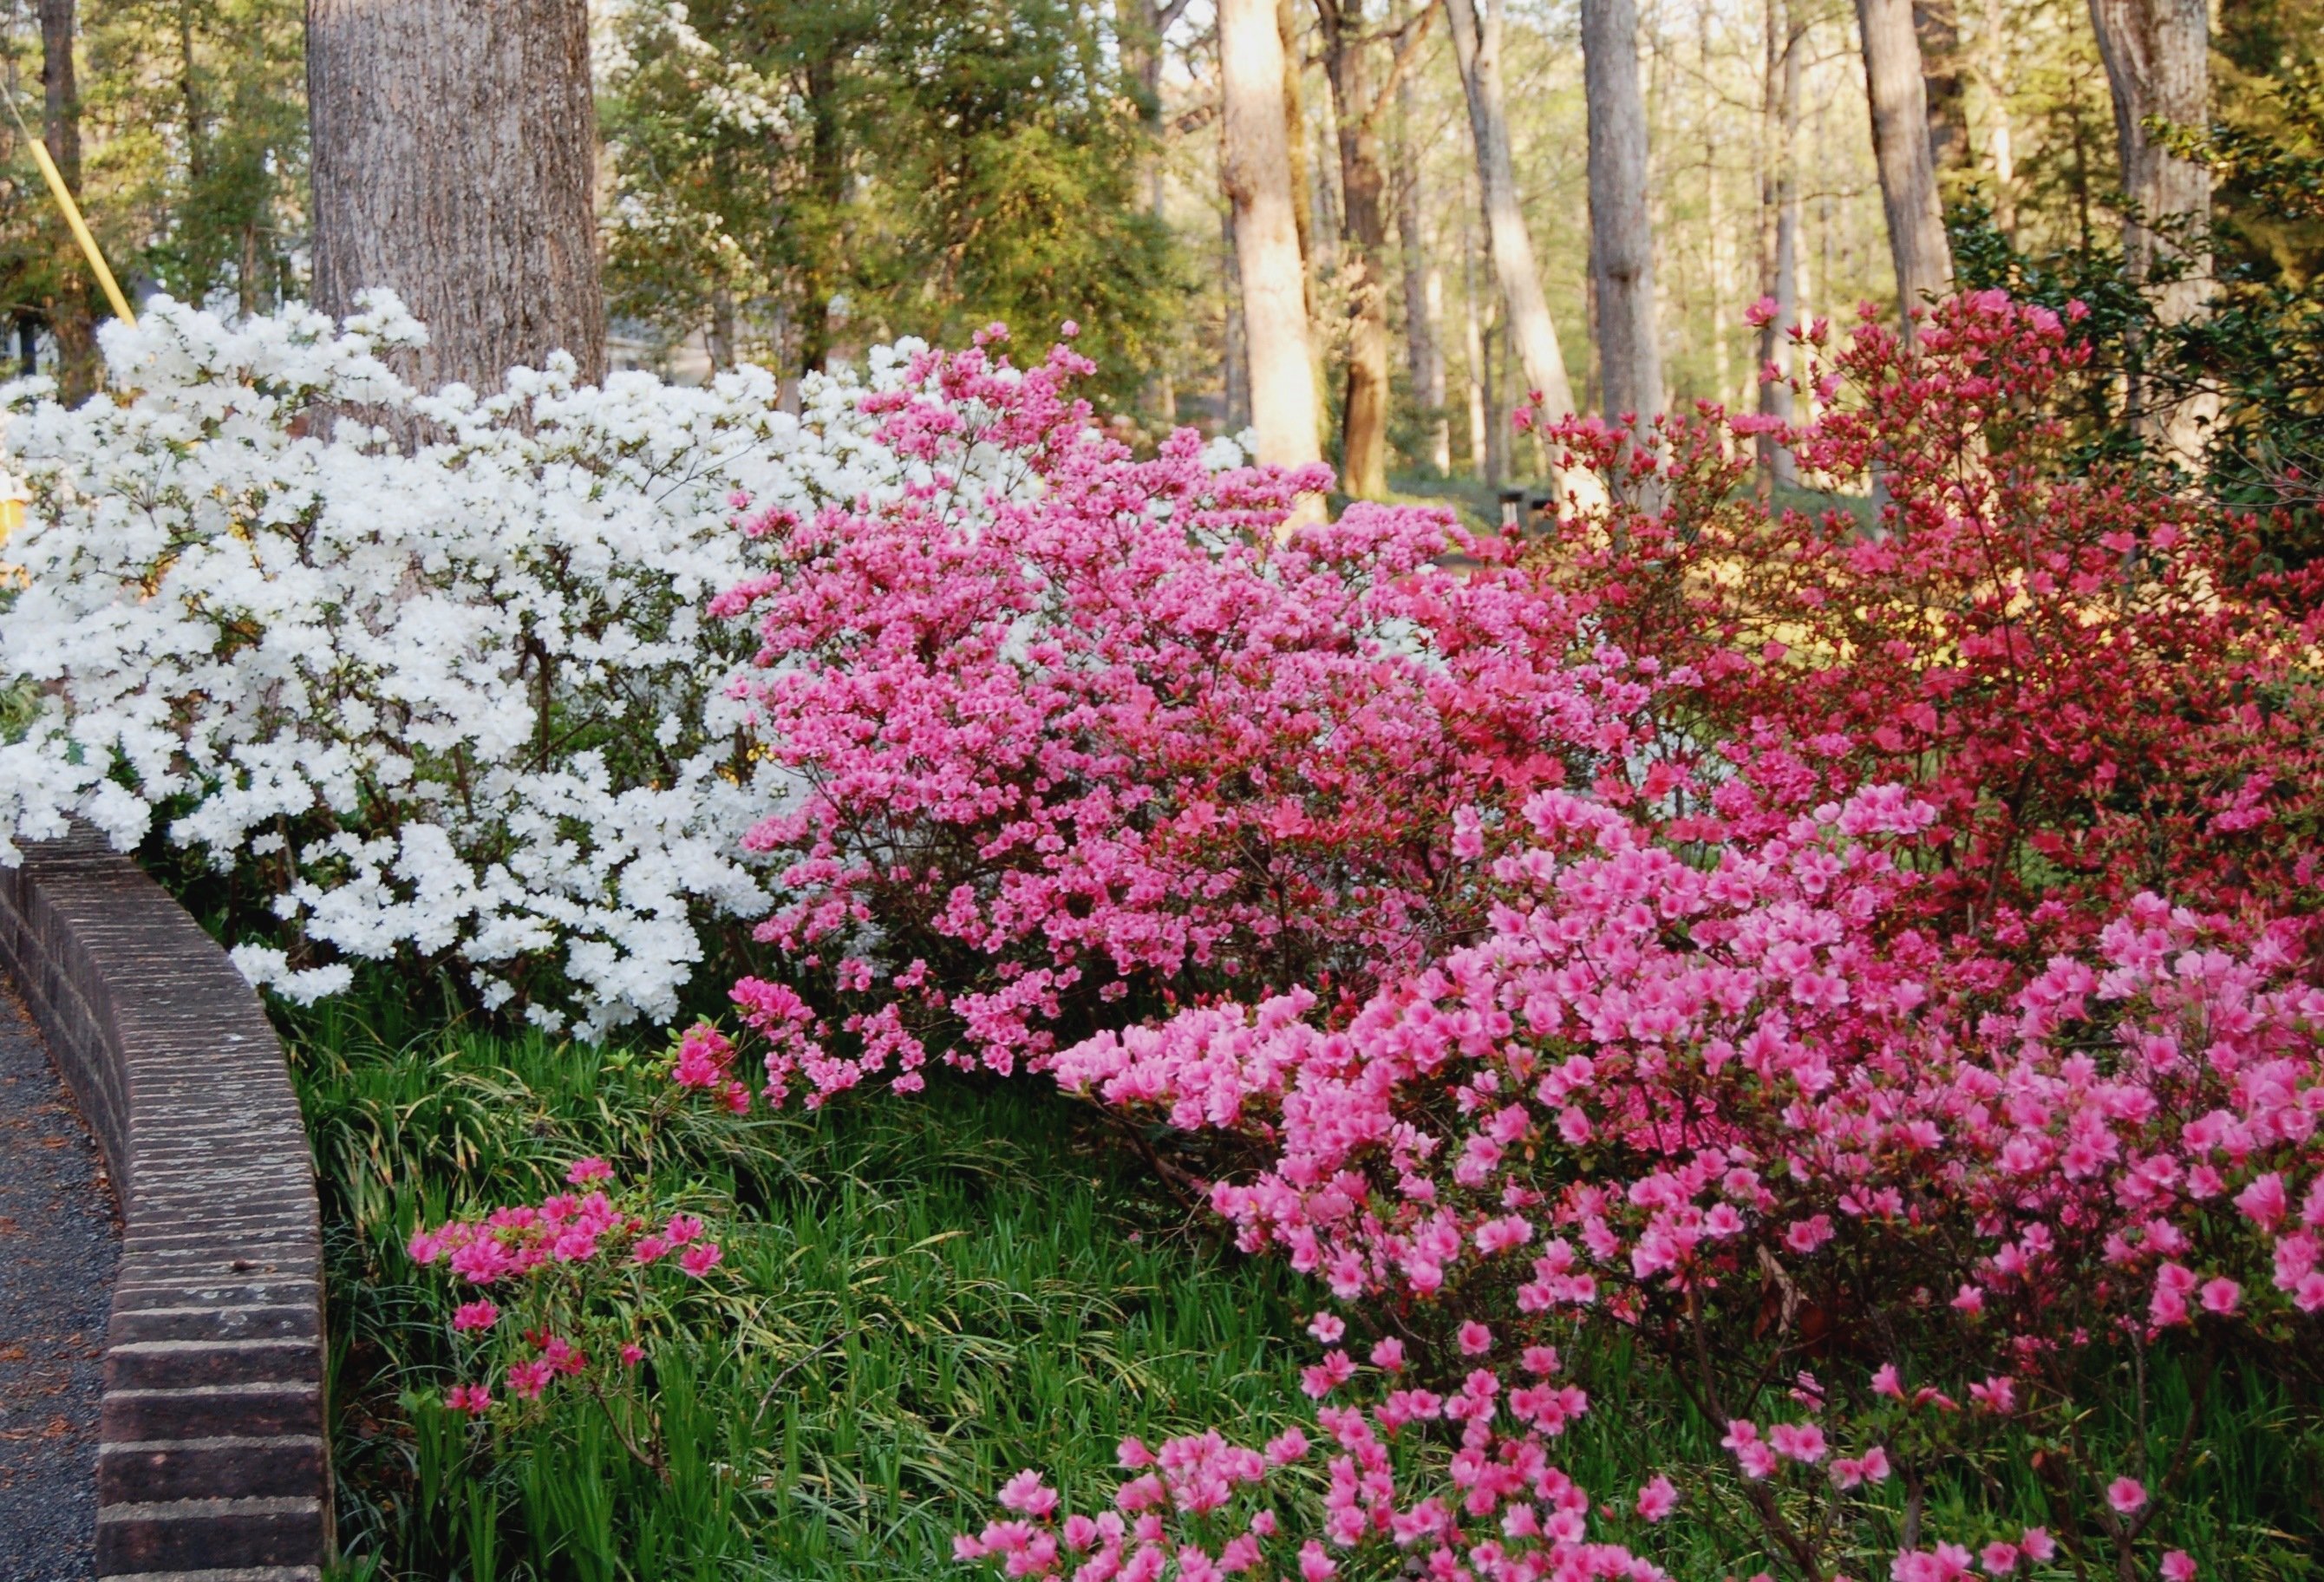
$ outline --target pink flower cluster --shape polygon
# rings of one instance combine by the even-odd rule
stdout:
[[[627,1332],[639,1306],[637,1281],[656,1265],[671,1263],[691,1281],[702,1281],[723,1261],[723,1252],[698,1217],[683,1213],[648,1217],[641,1203],[619,1203],[608,1191],[615,1174],[607,1161],[592,1156],[573,1162],[566,1176],[574,1191],[549,1194],[540,1204],[496,1208],[479,1219],[452,1221],[412,1235],[406,1252],[420,1265],[446,1264],[456,1278],[471,1285],[502,1287],[503,1295],[540,1321],[521,1330],[503,1379],[512,1398],[538,1401],[556,1378],[581,1376],[588,1369],[588,1353],[570,1337],[585,1329],[622,1330],[624,1337],[612,1349],[624,1367],[636,1367],[645,1352]],[[487,1342],[503,1332],[503,1308],[493,1297],[460,1302],[450,1323],[455,1333]],[[455,1409],[482,1417],[494,1404],[487,1384],[461,1384],[447,1392],[447,1403]]]
[[[782,857],[788,901],[759,928],[824,1015],[780,985],[748,979],[734,990],[746,1021],[768,1038],[771,1095],[804,1078],[809,1103],[875,1077],[910,1091],[931,1055],[1000,1071],[1046,1065],[1060,1041],[1153,1009],[1314,982],[1357,995],[1481,919],[1456,884],[1456,810],[1510,809],[1530,790],[1592,779],[1645,749],[1632,717],[1668,677],[1591,642],[1545,573],[1515,567],[1506,544],[1469,541],[1443,509],[1355,505],[1334,525],[1277,531],[1321,473],[1207,469],[1190,430],[1143,461],[1099,432],[1070,388],[1090,365],[1063,347],[1023,370],[984,346],[915,364],[916,389],[872,398],[885,442],[927,470],[901,495],[800,518],[777,510],[745,521],[773,569],[715,602],[718,614],[756,621],[763,650],[743,682],[764,749],[798,772],[801,792],[750,833],[752,849]],[[1434,565],[1456,548],[1481,562],[1460,577]],[[878,959],[859,952],[876,927]]]
[[[1590,1402],[1556,1377],[1560,1352],[1625,1337],[1729,1422],[1724,1444],[1746,1483],[1808,1476],[1837,1520],[1805,1522],[1783,1502],[1759,1506],[1770,1541],[1814,1571],[1850,1512],[1928,1443],[2075,1402],[2080,1356],[2107,1338],[2197,1322],[2255,1326],[2277,1340],[2314,1344],[2324,1204],[2324,992],[2290,975],[2292,931],[2265,929],[2240,953],[2214,946],[2209,921],[2144,896],[2103,932],[2096,958],[2058,958],[2012,990],[1892,921],[1918,881],[1898,859],[1932,825],[1928,805],[1882,787],[1803,812],[1770,837],[1683,851],[1591,798],[1545,790],[1523,809],[1529,838],[1488,860],[1498,901],[1488,936],[1386,987],[1342,1022],[1317,1019],[1312,995],[1188,1011],[1157,1026],[1099,1034],[1057,1057],[1058,1081],[1189,1128],[1239,1132],[1269,1151],[1268,1165],[1211,1193],[1247,1250],[1278,1250],[1346,1305],[1312,1328],[1331,1348],[1305,1374],[1311,1395],[1369,1401],[1320,1413],[1337,1445],[1323,1533],[1337,1547],[1383,1541],[1419,1553],[1430,1573],[1522,1582],[1615,1560],[1585,1540],[1588,1500],[1568,1495],[1553,1443]],[[2066,1469],[2126,1548],[2148,1532],[2149,1494],[2138,1478],[2094,1465]],[[1809,1355],[1894,1349],[1932,1377],[1911,1389],[1893,1365],[1849,1387],[1785,1372]],[[1406,1387],[1401,1335],[1430,1336],[1441,1365],[1465,1368],[1452,1392]],[[1900,1558],[1899,1581],[1952,1575],[1953,1545]],[[1361,1328],[1387,1331],[1369,1370],[1335,1343]],[[1374,1441],[1399,1437],[1436,1449],[1394,1470]],[[1669,1513],[1674,1494],[1647,1483],[1637,1509],[1647,1522]],[[1997,1544],[2031,1557],[2052,1540],[2038,1529]]]

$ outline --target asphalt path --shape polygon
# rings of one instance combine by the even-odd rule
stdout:
[[[93,1575],[97,1457],[102,1345],[120,1244],[120,1223],[103,1161],[13,985],[0,976],[0,1577],[11,1582],[78,1582]]]

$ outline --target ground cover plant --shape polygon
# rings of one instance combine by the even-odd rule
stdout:
[[[761,904],[670,911],[652,1033],[612,1045],[484,1032],[587,986],[596,914],[535,907],[540,983],[479,986],[493,917],[455,904],[443,929],[322,941],[442,985],[466,1031],[375,1029],[327,1004],[293,1021],[344,1259],[355,1531],[392,1568],[589,1576],[593,1566],[838,1574],[953,1557],[1018,1577],[1853,1576],[2302,1576],[2323,1524],[2316,1345],[2324,1313],[2324,994],[2317,976],[2317,586],[2237,559],[2238,533],[2140,476],[2065,467],[2043,393],[2085,355],[2073,319],[1987,293],[1941,305],[1910,344],[1871,324],[1803,379],[1802,424],[1718,414],[1638,439],[1566,423],[1549,439],[1614,486],[1545,545],[1470,536],[1435,510],[1357,506],[1329,525],[1286,525],[1323,475],[1268,471],[1184,434],[1144,458],[1106,436],[1075,393],[1090,368],[1066,344],[1020,367],[996,333],[959,352],[908,351],[787,442],[782,467],[684,509],[738,569],[699,593],[703,653],[638,695],[726,758],[723,772],[636,783],[680,818],[696,787]],[[271,731],[267,684],[180,695],[188,746],[104,757],[139,689],[118,650],[51,689],[27,816],[110,805],[186,831],[244,786],[229,743]],[[264,669],[272,638],[211,622],[198,569],[170,550],[77,596],[102,630],[197,611],[203,663]],[[1878,478],[1879,512],[1769,513],[1741,494],[1738,454],[1764,437],[1831,486]],[[622,905],[647,847],[518,809],[539,856],[577,861]],[[272,883],[300,944],[303,878],[246,845],[211,884],[231,933]],[[135,525],[60,462],[33,549]],[[402,620],[433,562],[385,556],[369,607]],[[545,707],[556,773],[563,714],[630,674],[608,654]],[[373,839],[460,797],[392,782]],[[566,477],[512,424],[506,493]],[[409,458],[408,487],[469,464],[456,444]],[[407,916],[390,890],[340,887],[349,915]]]
[[[1290,1281],[1189,1230],[1184,1215],[1054,1098],[955,1082],[942,1087],[943,1107],[706,1121],[675,1105],[650,1060],[541,1033],[500,1034],[416,1010],[410,996],[378,985],[290,1021],[293,1067],[316,1144],[329,1229],[335,1454],[349,1576],[460,1577],[926,1577],[950,1568],[951,1537],[1024,1462],[1108,1464],[1122,1434],[1168,1435],[1218,1418],[1286,1427],[1299,1414],[1292,1362],[1273,1340],[1292,1320]],[[564,1376],[537,1402],[507,1400],[487,1428],[445,1401],[476,1374],[483,1346],[454,1319],[474,1290],[406,1256],[411,1235],[492,1193],[541,1197],[586,1157],[605,1161],[618,1186],[716,1225],[721,1263],[671,1306],[632,1309],[617,1339],[642,1346],[636,1364],[605,1355],[601,1398]]]

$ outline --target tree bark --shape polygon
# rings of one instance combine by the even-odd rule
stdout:
[[[1220,0],[1217,16],[1222,91],[1221,174],[1231,205],[1250,365],[1253,422],[1260,462],[1294,467],[1320,460],[1316,400],[1290,162],[1285,87],[1286,66],[1273,0]]]
[[[391,288],[429,328],[430,343],[413,358],[412,377],[425,388],[456,381],[495,392],[511,366],[539,365],[555,350],[569,352],[586,381],[604,376],[606,333],[593,222],[595,121],[589,77],[586,5],[576,0],[309,0],[307,56],[314,197],[315,303],[334,316],[349,314],[360,290]]]
[[[1976,59],[1987,107],[1987,150],[1994,180],[1994,222],[2006,235],[2014,235],[2016,227],[2015,149],[2009,99],[2014,88],[2009,38],[2000,0],[1985,0]]]
[[[82,162],[75,49],[77,21],[75,0],[40,0],[44,112],[42,138],[68,188],[77,198],[81,190]],[[75,244],[66,234],[61,216],[52,221],[60,240],[60,280],[58,293],[45,304],[45,315],[58,344],[58,376],[60,393],[69,402],[92,393],[98,380],[99,362],[95,338],[95,318],[88,301],[91,285]]]
[[[1375,75],[1377,37],[1370,32],[1364,0],[1315,0],[1326,71],[1334,104],[1342,194],[1342,271],[1350,337],[1342,418],[1342,487],[1351,497],[1378,499],[1386,495],[1389,377],[1389,335],[1387,314],[1385,183],[1379,124],[1386,101]]]
[[[1648,200],[1647,129],[1637,70],[1636,12],[1631,0],[1582,0],[1581,10],[1587,116],[1588,173],[1591,264],[1596,285],[1596,324],[1604,413],[1610,422],[1631,413],[1642,426],[1665,405],[1655,297],[1654,240]]]
[[[2209,119],[2209,11],[2206,0],[2089,0],[2090,15],[2111,90],[2124,191],[2131,203],[2123,231],[2126,267],[2134,280],[2148,283],[2168,260],[2167,278],[2149,287],[2158,317],[2164,325],[2182,324],[2205,313],[2211,292],[2212,255],[2208,234],[2212,185],[2209,169],[2172,155],[2146,127],[2150,119],[2181,126],[2204,127]],[[2216,394],[2200,391],[2179,400],[2162,400],[2135,381],[2130,397],[2135,422],[2184,463],[2198,459],[2217,406]]]
[[[1767,152],[1762,174],[1762,295],[1775,302],[1774,316],[1758,330],[1757,356],[1760,373],[1758,412],[1788,422],[1795,416],[1793,392],[1784,379],[1767,380],[1764,374],[1771,366],[1784,375],[1793,372],[1793,348],[1787,333],[1799,320],[1800,202],[1796,172],[1803,23],[1788,3],[1768,0],[1766,12],[1763,137]],[[1760,435],[1757,441],[1762,483],[1797,485],[1797,463],[1792,452],[1769,435]]]
[[[1939,172],[1961,170],[1967,164],[1969,145],[1966,115],[1967,105],[1961,66],[1958,0],[1912,0],[1912,23],[1922,60],[1927,133],[1933,168]]]
[[[1914,31],[1910,0],[1857,0],[1873,140],[1898,291],[1900,323],[1907,338],[1914,334],[1911,312],[1926,298],[1940,297],[1950,290],[1952,269],[1928,134],[1929,114],[1919,44]]]
[[[1473,223],[1464,212],[1462,236],[1462,345],[1465,368],[1464,389],[1471,471],[1480,482],[1498,483],[1484,396],[1488,376],[1477,302],[1482,287]]]
[[[1422,409],[1431,462],[1438,475],[1449,474],[1451,464],[1450,434],[1443,361],[1439,338],[1442,275],[1428,254],[1424,210],[1423,177],[1408,82],[1400,79],[1396,87],[1397,122],[1397,221],[1403,278],[1406,365],[1414,400]]]
[[[1489,255],[1522,372],[1530,387],[1540,393],[1545,415],[1554,420],[1575,412],[1572,390],[1539,276],[1517,193],[1500,72],[1503,0],[1445,0],[1475,147]]]
[[[1231,205],[1222,215],[1223,279],[1222,283],[1224,306],[1222,330],[1222,416],[1224,431],[1231,436],[1250,425],[1249,369],[1244,317],[1240,299],[1239,250],[1235,234]]]

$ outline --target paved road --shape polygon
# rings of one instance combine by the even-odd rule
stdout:
[[[77,1582],[92,1575],[96,1499],[95,1480],[102,1342],[121,1239],[117,1214],[100,1156],[49,1059],[39,1032],[5,977],[0,977],[0,1577],[11,1582]]]

